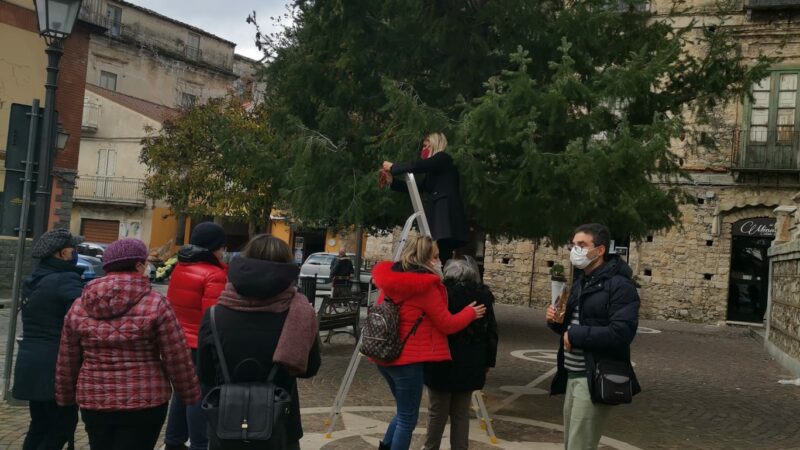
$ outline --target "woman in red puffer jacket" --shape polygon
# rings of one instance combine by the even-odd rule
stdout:
[[[223,227],[211,222],[205,222],[197,225],[192,231],[190,238],[190,244],[181,248],[178,254],[178,262],[170,277],[167,296],[185,334],[187,343],[191,351],[193,361],[196,361],[197,338],[203,313],[216,303],[226,284],[227,266],[221,260],[224,251],[225,235]],[[184,443],[189,440],[191,450],[207,449],[208,445],[205,419],[200,408],[200,404],[185,405],[174,397],[170,407],[165,434],[165,450],[186,449]]]
[[[379,449],[405,450],[409,448],[413,431],[417,423],[424,377],[424,363],[451,360],[447,335],[458,332],[485,314],[485,307],[473,303],[456,314],[451,314],[448,309],[446,289],[442,282],[438,247],[431,237],[410,237],[398,263],[384,262],[375,266],[372,273],[374,282],[381,292],[378,302],[383,302],[386,298],[398,305],[400,314],[399,335],[402,340],[408,337],[399,357],[391,362],[377,362],[379,371],[388,383],[397,405],[396,415],[392,420],[380,445]],[[412,333],[413,327],[418,323],[416,330]]]

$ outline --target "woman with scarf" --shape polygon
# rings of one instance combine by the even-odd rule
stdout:
[[[263,381],[275,363],[280,367],[274,381],[292,394],[292,403],[286,426],[287,450],[299,449],[299,441],[303,435],[296,378],[310,378],[318,372],[321,363],[316,315],[308,300],[298,291],[295,284],[300,269],[294,264],[290,247],[281,240],[269,235],[260,235],[253,238],[242,251],[241,256],[231,262],[228,272],[228,282],[219,298],[215,313],[217,330],[227,364],[234,382]],[[210,315],[207,311],[203,317],[198,338],[197,371],[202,384],[215,387],[223,383],[210,324]],[[255,359],[261,365],[260,370],[234,372],[238,364],[246,359]],[[220,448],[216,438],[210,433],[210,449]]]

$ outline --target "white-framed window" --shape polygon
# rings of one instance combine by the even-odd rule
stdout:
[[[116,91],[117,85],[117,75],[111,72],[100,70],[99,85],[100,87],[114,91]]]
[[[98,152],[98,158],[96,174],[99,177],[113,177],[115,173],[117,150],[113,149],[100,149]]]
[[[119,7],[114,5],[108,4],[107,6],[106,17],[108,30],[108,34],[112,36],[119,36],[121,33],[121,23],[122,9]]]
[[[188,35],[187,43],[185,49],[186,57],[192,60],[198,60],[200,57],[200,35],[190,32]]]

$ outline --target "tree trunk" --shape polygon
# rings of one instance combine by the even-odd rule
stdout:
[[[182,213],[177,215],[177,228],[175,238],[175,242],[177,246],[184,246],[185,242],[186,215]]]
[[[360,278],[362,261],[363,253],[363,226],[359,225],[356,229],[356,243],[354,271],[354,278],[353,291],[359,293],[361,292]]]

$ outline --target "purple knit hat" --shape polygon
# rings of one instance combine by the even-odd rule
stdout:
[[[103,268],[107,271],[110,266],[114,266],[119,267],[122,263],[140,261],[146,261],[148,256],[148,251],[146,245],[138,239],[127,238],[118,240],[110,244],[103,253]]]

